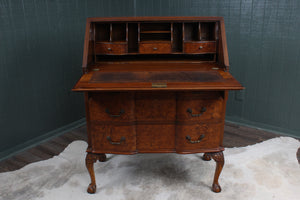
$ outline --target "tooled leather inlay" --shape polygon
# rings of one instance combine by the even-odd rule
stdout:
[[[201,71],[203,72],[195,71],[149,71],[141,72],[143,71],[129,72],[103,72],[99,71],[95,72],[89,82],[94,83],[117,83],[140,82],[221,82],[225,80],[222,77],[218,72],[212,71],[207,72]]]

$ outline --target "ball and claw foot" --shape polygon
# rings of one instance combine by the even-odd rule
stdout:
[[[105,162],[107,158],[106,155],[107,154],[102,154],[100,155],[99,156],[99,162]]]
[[[96,185],[90,184],[89,185],[87,189],[87,192],[91,194],[94,194],[96,191]]]
[[[202,158],[204,161],[210,161],[211,160],[211,156],[209,154],[205,153],[204,154]]]
[[[220,185],[217,184],[213,184],[212,187],[212,191],[216,193],[217,193],[221,192],[221,188]]]

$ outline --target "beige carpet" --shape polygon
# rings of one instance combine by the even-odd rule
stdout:
[[[91,199],[104,200],[120,199],[129,200],[187,200],[202,199],[206,200],[223,199],[239,200],[243,199],[268,200],[293,200],[300,199],[300,167],[296,158],[296,152],[300,145],[300,141],[287,137],[282,137],[269,140],[259,144],[242,148],[229,148],[225,150],[225,165],[219,181],[222,187],[222,193],[213,193],[210,189],[213,177],[215,165],[214,161],[205,162],[201,160],[201,154],[180,155],[176,154],[140,154],[127,156],[123,155],[108,155],[108,161],[104,163],[96,162],[95,168],[98,191],[92,195],[85,192],[90,180],[84,163],[86,143],[82,141],[76,141],[71,144],[58,156],[48,160],[31,164],[19,170],[0,174],[0,200],[33,200],[37,199],[48,200],[87,200]]]

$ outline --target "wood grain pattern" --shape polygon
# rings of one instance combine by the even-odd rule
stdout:
[[[89,113],[88,112],[89,120],[93,121],[110,122],[127,122],[134,121],[135,119],[134,112],[135,108],[134,99],[134,94],[132,93],[123,92],[119,93],[93,93],[89,95],[88,103],[88,107]]]
[[[149,124],[147,125],[138,125],[136,126],[137,130],[137,146],[138,152],[143,153],[151,153],[170,152],[174,152],[175,146],[175,125],[169,124]]]
[[[152,92],[148,93],[144,93],[138,92],[140,93],[136,93],[136,98],[135,102],[136,108],[135,112],[136,120],[140,122],[151,121],[161,122],[164,121],[172,121],[174,122],[176,118],[176,97],[175,93],[158,93]]]
[[[91,153],[114,153],[129,154],[136,151],[136,135],[135,126],[129,125],[104,125],[93,124],[91,125],[92,149]],[[122,137],[126,139],[122,140]],[[110,139],[107,138],[110,137]]]
[[[221,97],[221,93],[217,92],[209,92],[200,94],[202,93],[197,94],[189,93],[189,95],[182,95],[178,97],[177,104],[177,120],[179,121],[198,122],[219,122],[223,121],[223,116],[224,102],[225,100]],[[204,94],[206,95],[204,98]],[[204,111],[201,110],[204,109]],[[191,111],[193,112],[188,112]]]
[[[185,153],[189,152],[190,153],[204,152],[211,148],[222,148],[221,140],[220,137],[223,133],[223,124],[219,123],[220,124],[204,124],[196,123],[192,125],[188,124],[189,125],[179,125],[177,126],[176,135],[176,152]],[[187,135],[191,137],[191,141],[196,141],[200,141],[196,143],[192,143],[187,139]]]
[[[89,152],[98,153],[108,153],[131,154],[142,152],[166,152],[189,153],[218,151],[223,150],[222,146],[225,111],[225,98],[223,92],[156,92],[147,92],[91,93],[89,100],[88,109],[90,113],[88,123],[91,141]],[[128,108],[124,114],[117,117],[111,117],[106,111],[106,107],[111,108],[112,113],[117,114],[125,106]],[[192,140],[197,140],[202,134],[206,134],[202,142],[198,144],[190,144],[186,138],[188,134]],[[195,115],[200,111],[203,106],[207,110],[200,116],[191,116],[187,109],[192,108]],[[118,142],[122,144],[115,145],[111,144],[107,137],[109,136],[112,142]],[[126,142],[121,142],[124,136]]]

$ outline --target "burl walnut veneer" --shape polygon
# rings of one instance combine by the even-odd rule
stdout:
[[[88,144],[86,160],[86,165],[91,177],[91,182],[87,191],[95,194],[96,186],[93,165],[97,160],[103,162],[107,159],[105,153],[118,154],[155,153],[204,153],[203,160],[215,159],[216,163],[215,175],[212,187],[213,192],[220,192],[221,188],[218,181],[224,162],[222,142],[224,125],[226,102],[228,95],[228,90],[239,90],[244,88],[230,75],[224,24],[223,17],[126,17],[122,18],[87,18],[83,62],[83,75],[72,90],[84,92],[85,98]]]

